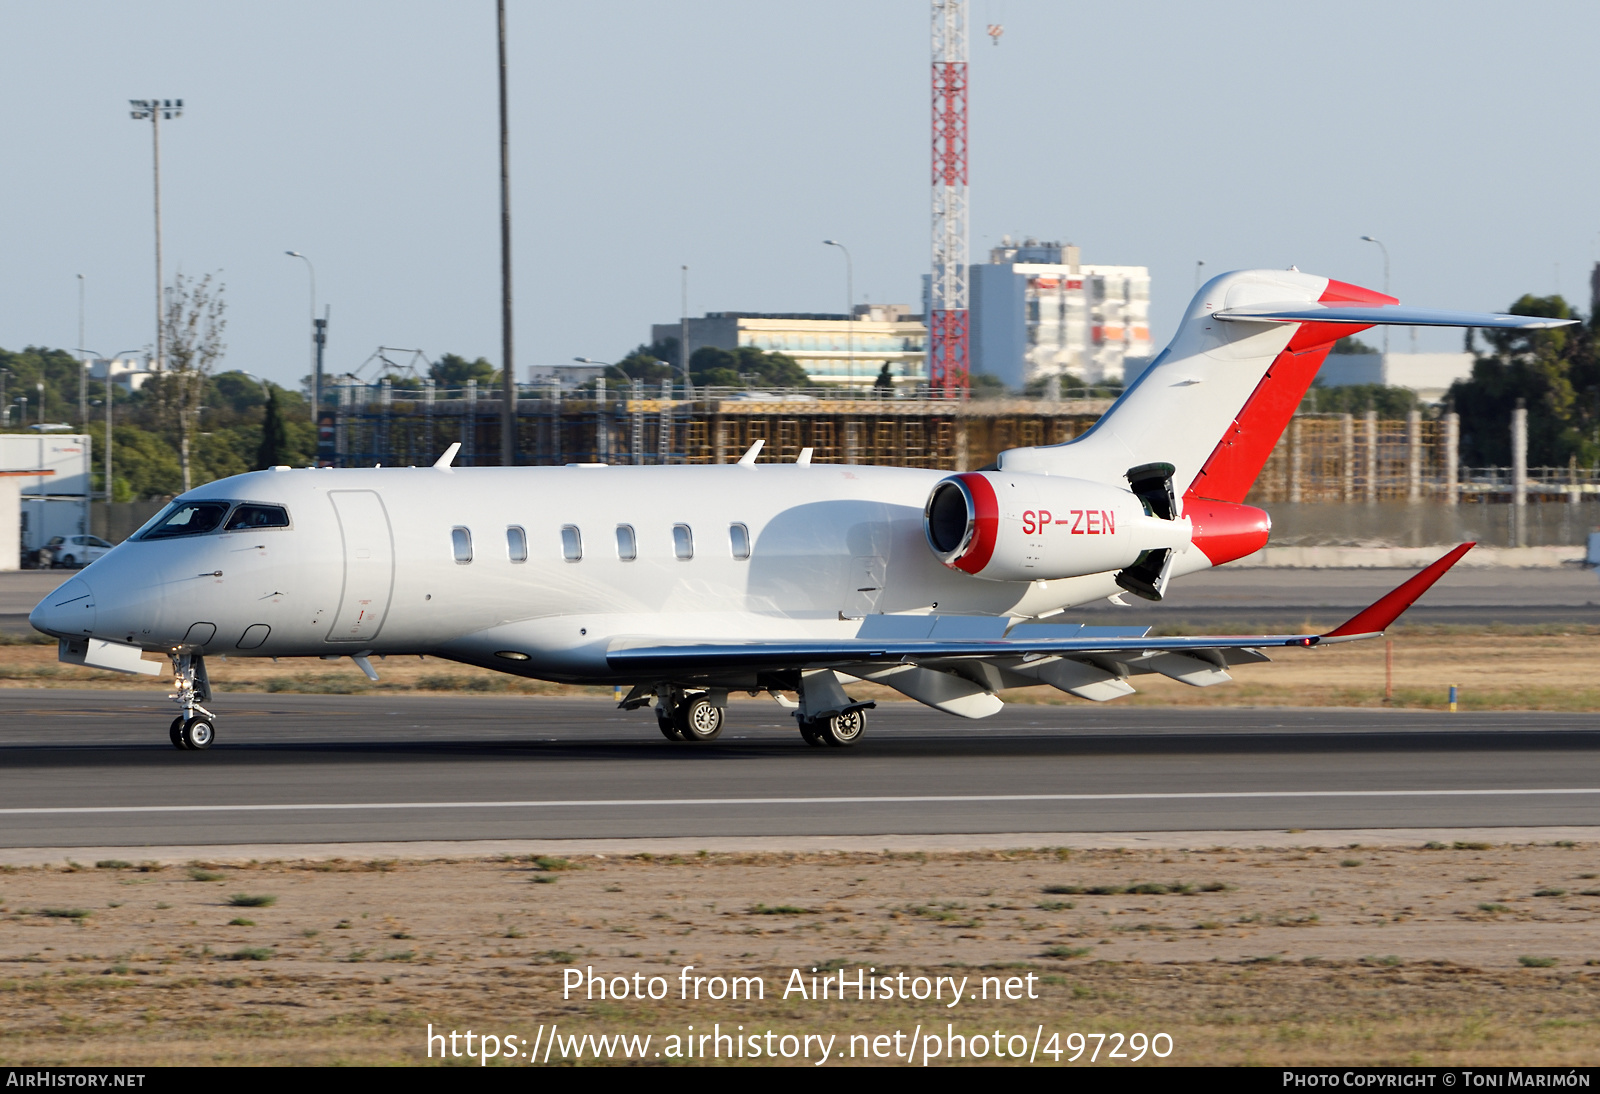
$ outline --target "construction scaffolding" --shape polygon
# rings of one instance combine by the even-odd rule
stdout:
[[[636,381],[624,388],[600,383],[582,392],[531,386],[518,388],[516,453],[519,465],[734,463],[757,439],[765,442],[757,462],[792,462],[809,447],[813,462],[915,467],[957,471],[985,467],[1008,448],[1061,443],[1082,435],[1113,402],[1104,392],[1072,391],[1059,398],[963,399],[929,387],[885,394],[872,389],[800,389],[768,392],[700,387],[688,395],[668,382],[648,386]],[[1456,457],[1458,430],[1452,414],[1432,419],[1414,411],[1406,418],[1316,414],[1296,415],[1279,440],[1247,500],[1255,504],[1317,502],[1506,502],[1517,494],[1517,471],[1511,468],[1461,468]],[[338,466],[430,464],[452,441],[462,444],[456,462],[463,466],[499,464],[501,417],[499,392],[475,388],[439,389],[425,382],[406,387],[345,381],[329,397]],[[1528,467],[1524,497],[1573,501],[1600,493],[1600,467]]]

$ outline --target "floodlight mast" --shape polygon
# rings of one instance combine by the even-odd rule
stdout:
[[[150,120],[152,125],[154,197],[155,255],[155,314],[156,320],[155,371],[164,371],[163,289],[162,222],[160,168],[160,122],[163,118],[171,120],[182,116],[183,99],[159,100],[130,100],[130,117],[134,120]]]

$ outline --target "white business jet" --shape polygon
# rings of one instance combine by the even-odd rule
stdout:
[[[69,663],[156,676],[170,659],[181,713],[171,724],[171,741],[183,750],[209,748],[215,731],[205,657],[348,657],[373,680],[372,656],[423,654],[546,680],[628,687],[625,709],[654,704],[661,731],[673,741],[710,741],[720,734],[730,691],[768,692],[793,710],[806,743],[848,746],[862,738],[867,704],[846,695],[845,680],[870,680],[950,714],[979,719],[1000,710],[999,690],[1041,684],[1096,702],[1132,693],[1130,678],[1152,672],[1200,687],[1227,681],[1229,666],[1268,659],[1262,650],[1377,636],[1472,545],[1460,546],[1342,626],[1322,635],[1149,638],[1145,628],[1089,627],[1062,620],[1063,609],[1129,593],[1159,601],[1173,579],[1249,555],[1267,543],[1269,516],[1242,502],[1335,339],[1378,324],[1543,328],[1563,320],[1403,309],[1394,298],[1294,270],[1229,272],[1210,281],[1193,300],[1172,343],[1088,433],[1066,444],[1005,450],[992,468],[964,473],[867,466],[756,463],[760,442],[732,466],[451,467],[456,445],[431,468],[275,469],[222,479],[183,494],[133,536],[46,597],[29,617]]]

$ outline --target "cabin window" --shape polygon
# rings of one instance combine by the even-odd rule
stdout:
[[[454,560],[460,564],[470,564],[473,558],[471,532],[465,527],[457,526],[452,529],[451,536]]]
[[[637,557],[637,542],[635,532],[631,525],[621,524],[616,527],[616,538],[618,558],[625,561],[634,561]]]
[[[732,523],[729,530],[732,557],[737,560],[747,560],[751,554],[751,547],[748,527],[742,523]]]
[[[693,543],[692,530],[688,524],[676,524],[673,528],[674,554],[680,560],[689,560],[693,558]]]
[[[268,528],[286,528],[290,526],[290,521],[285,508],[281,506],[245,503],[238,506],[226,522],[225,531],[253,530]]]
[[[581,534],[577,526],[571,525],[562,526],[561,533],[562,549],[564,559],[569,562],[578,562],[583,558]]]
[[[526,561],[528,556],[525,530],[519,526],[508,526],[506,531],[508,556],[509,560],[514,563],[522,563]]]

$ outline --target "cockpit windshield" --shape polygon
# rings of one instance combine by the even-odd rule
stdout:
[[[231,507],[231,503],[224,501],[176,502],[160,517],[149,525],[137,538],[144,540],[171,538],[203,534],[217,530]]]

